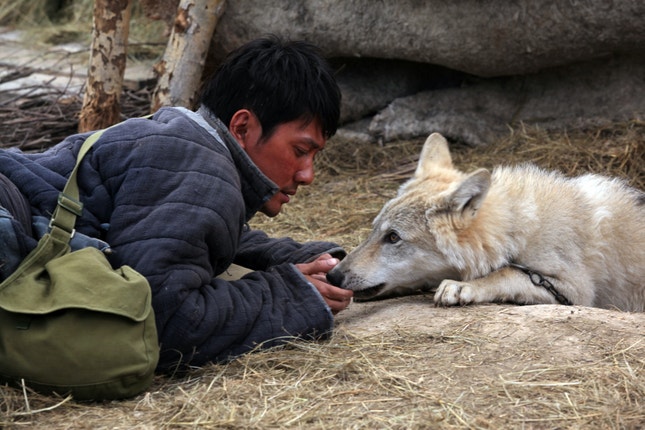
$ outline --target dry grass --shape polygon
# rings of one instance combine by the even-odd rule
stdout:
[[[644,405],[645,387],[642,376],[645,369],[645,343],[627,344],[615,338],[606,344],[586,345],[604,357],[598,360],[553,362],[532,347],[491,350],[491,339],[464,334],[457,326],[454,331],[439,337],[397,332],[360,339],[340,330],[328,343],[294,342],[286,347],[247,355],[226,365],[209,366],[181,379],[158,378],[149,392],[133,400],[100,404],[81,404],[28,394],[30,413],[20,392],[6,389],[0,402],[6,428],[150,428],[309,428],[313,429],[436,428],[440,429],[471,428],[497,429],[501,428],[636,429],[645,421]]]
[[[508,343],[498,336],[485,335],[473,328],[488,322],[481,308],[474,307],[457,311],[466,319],[435,334],[413,329],[394,329],[369,335],[353,333],[340,326],[329,341],[313,343],[292,341],[287,346],[247,355],[224,365],[211,365],[177,378],[157,377],[149,392],[128,401],[84,404],[6,387],[0,388],[0,427],[12,429],[30,428],[79,429],[271,428],[344,429],[378,428],[497,429],[501,428],[638,429],[645,423],[645,341],[642,336],[642,324],[629,332],[616,332],[607,328],[606,323],[571,325],[572,335],[585,340],[560,347],[558,338],[545,347],[540,336],[550,332],[549,325],[522,343]],[[371,219],[413,169],[423,140],[389,144],[382,147],[332,140],[318,161],[318,183],[299,193],[297,199],[277,218],[258,217],[252,224],[276,235],[290,235],[299,240],[332,239],[351,249],[368,234]],[[508,139],[488,148],[453,147],[456,163],[464,169],[498,164],[531,161],[572,174],[590,170],[626,177],[635,187],[645,188],[645,123],[630,122],[599,130],[551,133],[528,127],[515,129]]]

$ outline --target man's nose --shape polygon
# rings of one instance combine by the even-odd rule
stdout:
[[[314,175],[314,170],[313,161],[309,161],[304,165],[296,172],[295,179],[296,182],[301,185],[308,185],[312,183],[314,179],[315,173]]]

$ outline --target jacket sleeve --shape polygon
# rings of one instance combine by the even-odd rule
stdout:
[[[114,197],[106,240],[113,248],[115,265],[128,264],[148,278],[152,289],[154,309],[161,348],[159,371],[170,371],[186,365],[198,366],[211,361],[224,361],[258,347],[272,346],[293,337],[314,338],[325,336],[333,327],[333,316],[320,295],[290,263],[278,264],[263,272],[255,272],[238,281],[229,282],[215,278],[233,261],[244,223],[244,207],[234,166],[222,155],[205,145],[196,144],[203,139],[184,124],[179,127],[160,130],[158,135],[148,132],[133,145],[129,145],[121,151],[113,145],[100,146],[94,150],[93,164],[103,177],[101,186],[88,190],[92,195],[108,194]],[[128,135],[115,136],[119,128],[104,134],[103,138],[121,142],[136,138]]]
[[[253,272],[238,281],[230,282],[214,278],[204,285],[196,279],[188,285],[183,277],[175,282],[169,279],[160,286],[162,291],[156,294],[155,309],[162,309],[162,314],[156,317],[164,322],[160,338],[161,344],[160,371],[169,372],[187,365],[199,366],[209,362],[224,362],[252,350],[274,346],[295,338],[310,339],[321,339],[328,336],[333,325],[333,316],[322,300],[319,294],[291,264],[275,266],[266,272]]]
[[[328,253],[337,258],[342,259],[346,256],[345,250],[334,242],[316,241],[301,243],[295,241],[288,237],[280,238],[270,238],[262,230],[254,230],[246,226],[241,237],[241,242],[235,260],[236,264],[255,270],[265,270],[272,266],[285,263],[302,263],[311,261],[323,253]]]

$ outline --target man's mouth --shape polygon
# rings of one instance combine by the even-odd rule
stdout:
[[[282,203],[289,203],[292,195],[293,197],[296,193],[296,191],[286,190],[281,190],[281,194],[282,194],[284,198],[283,197],[284,202]]]

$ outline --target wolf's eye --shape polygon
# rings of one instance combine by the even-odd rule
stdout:
[[[396,232],[392,231],[388,233],[387,233],[384,239],[385,239],[385,242],[392,244],[394,244],[400,241],[401,239],[399,235]]]

